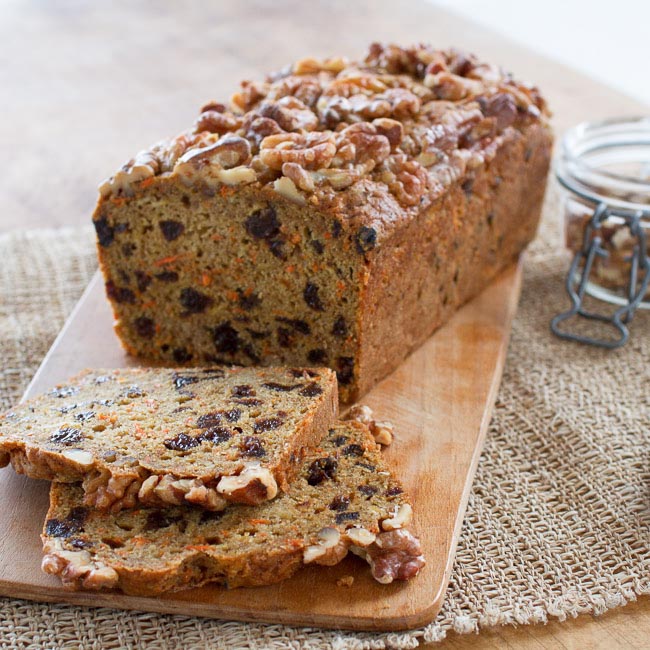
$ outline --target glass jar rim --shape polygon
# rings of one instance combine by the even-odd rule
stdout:
[[[636,212],[641,211],[650,215],[650,116],[636,116],[581,123],[570,129],[563,136],[555,165],[556,177],[563,186],[584,199],[596,204],[603,203],[626,212]],[[644,154],[643,164],[648,164],[648,180],[603,169],[589,160],[592,155],[600,156],[617,155],[619,160],[633,147]],[[647,196],[647,201],[640,202],[638,198]]]

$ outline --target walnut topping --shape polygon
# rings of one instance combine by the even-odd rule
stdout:
[[[333,58],[329,58],[322,61],[314,58],[307,58],[300,60],[294,64],[293,69],[294,74],[300,75],[317,73],[323,71],[338,73],[342,71],[348,64],[348,60],[341,57],[335,57]]]
[[[280,128],[286,131],[297,131],[303,129],[308,131],[313,130],[318,126],[318,118],[303,102],[292,96],[286,96],[276,101],[264,101],[257,110],[262,117],[270,118],[276,122]]]
[[[8,465],[10,461],[10,454],[7,452],[0,452],[0,468],[4,467]]]
[[[128,196],[132,196],[134,192],[134,186],[140,182],[157,174],[160,169],[160,164],[154,153],[145,151],[140,153],[132,160],[127,163],[113,176],[102,183],[99,188],[100,193],[102,197],[107,197],[113,193]]]
[[[416,576],[420,570],[426,563],[421,548],[419,540],[407,530],[400,529],[379,534],[374,544],[365,549],[365,553],[356,553],[363,555],[370,565],[373,577],[382,584],[389,584],[396,579],[403,580],[408,580]]]
[[[215,175],[218,180],[223,184],[232,186],[242,184],[255,182],[257,180],[257,176],[254,170],[243,165],[228,169],[218,170]]]
[[[281,170],[284,163],[296,163],[307,169],[320,169],[328,166],[336,152],[333,135],[327,132],[313,132],[311,133],[288,133],[269,136],[263,139],[260,146],[260,157],[263,163],[272,169]]]
[[[419,207],[427,195],[433,199],[458,178],[460,160],[464,169],[474,169],[492,159],[506,130],[523,128],[534,121],[545,123],[546,105],[536,88],[513,80],[508,73],[456,50],[437,50],[421,45],[413,47],[373,44],[364,62],[350,63],[344,59],[304,59],[261,82],[245,81],[228,106],[214,101],[205,104],[192,130],[139,154],[99,188],[103,197],[115,194],[131,198],[143,180],[172,171],[177,179],[190,187],[198,179],[206,185],[256,183],[271,187],[301,204],[312,194],[331,202],[341,192],[342,205],[351,205],[356,194],[389,193],[406,209]]]
[[[446,100],[457,101],[480,94],[483,88],[483,84],[477,80],[469,79],[447,72],[438,72],[440,73],[427,75],[424,81],[425,86],[429,87],[435,94],[437,98]]]
[[[306,200],[297,189],[296,185],[292,179],[288,177],[282,177],[274,181],[274,190],[279,194],[299,205],[306,205]],[[284,165],[292,164],[291,162]]]
[[[195,132],[198,133],[205,131],[212,133],[223,134],[236,130],[241,124],[242,118],[231,113],[225,111],[225,107],[221,106],[222,110],[217,111],[212,108],[204,108],[201,114],[195,123]]]
[[[296,163],[284,163],[282,167],[282,172],[285,177],[293,182],[295,186],[305,191],[309,192],[315,190],[314,176]],[[276,191],[280,191],[277,188],[278,181],[276,181]]]
[[[251,462],[246,464],[240,474],[236,476],[223,476],[217,485],[217,492],[225,496],[227,500],[250,505],[255,505],[274,498],[278,492],[278,487],[274,477],[268,469],[255,462]]]
[[[42,562],[42,570],[46,573],[54,575],[60,575],[64,586],[71,588],[83,587],[89,589],[109,589],[115,587],[120,579],[115,570],[103,564],[92,560],[89,552],[84,550],[72,551],[64,549],[62,540],[58,538],[48,539],[44,544],[44,556]]]
[[[229,169],[244,164],[250,160],[251,150],[249,142],[244,138],[237,136],[228,135],[220,139],[214,143],[202,148],[190,150],[179,159],[179,163],[186,163],[191,162],[193,166],[198,168],[207,164],[216,164],[222,168]]]
[[[402,123],[396,120],[387,118],[380,118],[373,120],[373,124],[377,130],[377,133],[387,138],[392,149],[396,148],[402,141],[404,130]]]
[[[412,508],[409,503],[405,503],[396,508],[396,509],[392,516],[382,521],[381,525],[383,530],[390,531],[400,529],[409,524],[412,518]]]
[[[318,532],[318,543],[307,547],[304,551],[303,556],[304,563],[307,564],[314,562],[319,565],[332,566],[341,561],[347,554],[347,545],[341,541],[341,535],[337,529],[330,527],[325,527]]]

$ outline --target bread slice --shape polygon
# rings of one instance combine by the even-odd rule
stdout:
[[[316,446],[338,415],[336,375],[329,369],[277,368],[253,369],[217,367],[198,369],[133,369],[86,371],[44,395],[24,403],[0,418],[0,467],[11,463],[16,470],[31,477],[67,483],[83,481],[84,505],[114,511],[135,506],[139,502],[152,505],[191,503],[210,510],[220,511],[230,501],[252,505],[277,496],[278,488],[285,490],[300,465],[305,447]]]
[[[50,506],[43,532],[44,553],[43,570],[61,577],[66,588],[102,589],[117,588],[132,595],[153,595],[217,582],[232,587],[272,584],[287,578],[305,564],[335,565],[350,551],[366,558],[377,581],[384,583],[414,577],[425,563],[418,540],[407,528],[413,510],[400,484],[391,476],[368,429],[358,422],[348,422],[332,427],[320,448],[310,451],[289,491],[275,499],[253,507],[231,507],[217,514],[189,507],[131,509],[115,514],[85,508],[81,485],[54,483],[51,489]]]

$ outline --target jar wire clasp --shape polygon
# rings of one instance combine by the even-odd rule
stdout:
[[[567,311],[555,316],[550,323],[552,332],[560,338],[614,350],[624,345],[629,337],[629,330],[627,326],[645,295],[650,281],[650,260],[647,255],[646,235],[641,223],[642,219],[648,219],[650,213],[642,210],[631,213],[614,210],[605,203],[599,203],[596,208],[592,217],[585,227],[582,247],[574,256],[566,280],[565,286],[573,306]],[[623,221],[634,243],[631,254],[624,260],[630,264],[627,291],[627,302],[610,315],[590,311],[583,307],[593,263],[597,257],[606,258],[610,255],[603,245],[603,238],[601,232],[603,223],[614,216]],[[612,325],[617,330],[617,337],[613,339],[596,338],[560,329],[560,324],[575,316]]]

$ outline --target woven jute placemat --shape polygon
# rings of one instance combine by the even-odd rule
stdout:
[[[551,193],[541,234],[527,254],[521,304],[514,324],[505,372],[489,433],[475,479],[446,599],[438,618],[425,628],[406,633],[381,635],[231,622],[0,599],[0,648],[245,648],[368,649],[417,647],[420,641],[442,640],[448,631],[475,632],[484,626],[546,622],[550,617],[564,619],[584,612],[601,613],[650,591],[650,315],[640,313],[634,321],[632,339],[623,350],[608,352],[561,342],[549,334],[549,318],[568,305],[562,286],[568,261],[560,246],[556,214],[557,199]],[[0,235],[0,408],[9,408],[21,394],[96,267],[91,229],[56,231],[35,231]]]

